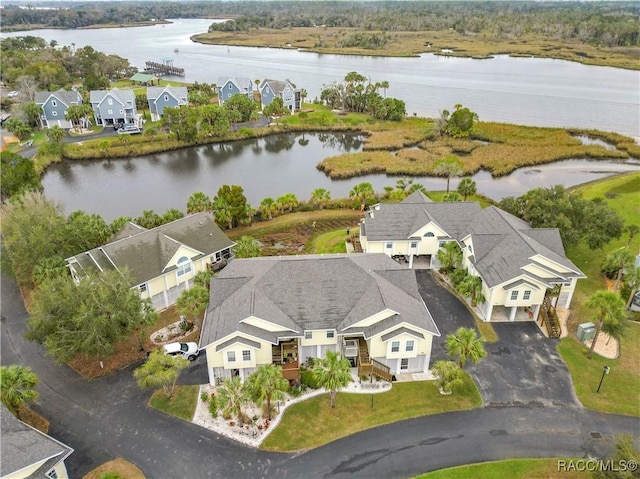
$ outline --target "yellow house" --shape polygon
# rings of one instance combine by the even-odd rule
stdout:
[[[68,475],[64,461],[74,450],[53,438],[20,421],[3,405],[0,409],[0,479],[18,479],[36,477],[43,477],[63,479],[67,479]]]
[[[558,228],[533,228],[526,222],[494,206],[483,209],[475,202],[434,203],[421,192],[415,192],[400,203],[376,205],[366,212],[361,224],[360,240],[364,253],[382,252],[413,267],[414,263],[424,265],[428,268],[438,268],[437,253],[447,242],[455,242],[462,250],[462,265],[470,275],[481,277],[483,304],[480,312],[486,320],[540,320],[548,326],[551,336],[560,332],[550,327],[556,307],[569,308],[577,280],[586,276],[566,256]]]
[[[400,266],[384,254],[352,255],[269,257],[234,260],[211,282],[211,294],[200,340],[200,349],[205,351],[210,383],[235,375],[246,379],[258,366],[271,363],[282,365],[285,378],[295,380],[300,378],[300,367],[310,358],[323,358],[328,350],[340,352],[361,375],[370,374],[390,380],[394,374],[428,371],[433,337],[441,335],[419,293],[414,273]]]
[[[216,224],[211,213],[200,212],[148,230],[129,222],[111,243],[66,259],[72,275],[76,280],[89,270],[122,269],[127,268],[134,278],[135,286],[143,299],[150,299],[157,310],[161,310],[175,303],[180,293],[193,285],[193,278],[199,272],[208,269],[217,270],[225,266],[232,256],[231,248],[234,244]]]

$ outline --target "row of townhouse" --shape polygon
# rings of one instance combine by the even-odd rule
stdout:
[[[90,104],[93,110],[95,125],[110,126],[121,124],[135,124],[141,127],[142,117],[137,111],[135,95],[132,89],[121,89],[116,88],[109,90],[91,90],[90,95]],[[67,109],[73,105],[79,105],[83,103],[81,94],[74,90],[69,91],[61,89],[55,92],[37,92],[34,102],[42,108],[41,121],[43,128],[57,126],[66,129],[73,128],[72,122],[66,119]],[[158,121],[166,108],[173,108],[188,104],[188,96],[187,87],[163,86],[147,86],[147,100],[152,121]],[[292,112],[301,109],[301,90],[296,88],[288,81],[270,80],[263,80],[259,88],[262,108],[266,107],[277,97],[282,98],[284,106]],[[253,99],[253,83],[247,78],[219,78],[219,104],[222,105],[234,95],[243,94]]]

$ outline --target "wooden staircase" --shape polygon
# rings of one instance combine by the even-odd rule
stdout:
[[[367,345],[363,338],[359,338],[358,361],[358,376],[368,375],[371,376],[375,376],[390,382],[392,381],[392,375],[388,366],[374,359],[371,359],[369,355]]]
[[[546,328],[549,337],[561,338],[561,328],[560,324],[555,308],[551,304],[548,296],[545,296],[541,307],[540,314],[542,318],[542,323]]]

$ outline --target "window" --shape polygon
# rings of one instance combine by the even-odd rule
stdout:
[[[242,351],[243,361],[251,361],[251,351],[249,350],[244,350]]]
[[[516,291],[512,291],[511,294],[511,298],[509,299],[513,300],[517,300],[518,298],[518,293],[520,292]]]
[[[107,105],[113,105],[113,100],[110,98],[109,98],[107,103],[109,104]]]
[[[407,340],[406,345],[406,350],[407,352],[411,352],[414,351],[414,344],[415,344],[414,340]]]
[[[113,114],[113,110],[109,109],[108,112],[108,114],[112,115]]]
[[[435,236],[433,232],[427,232],[422,236],[427,237],[433,237]]]
[[[531,290],[525,290],[523,294],[523,300],[529,300],[531,296]]]
[[[473,252],[472,245],[468,245],[468,247],[467,248],[470,253],[473,254]]]
[[[398,341],[393,341],[391,344],[391,352],[399,352],[400,346],[400,342]]]
[[[165,94],[164,97],[164,101],[169,101],[169,96]]]
[[[52,103],[51,103],[53,107],[56,107],[57,106],[57,102],[56,100],[52,100]]]
[[[236,358],[235,351],[228,351],[227,354],[227,358],[228,362],[235,362],[236,360]]]
[[[439,241],[439,245],[438,246],[439,248],[443,248],[446,243],[445,241]]]
[[[188,273],[192,270],[191,264],[188,258],[183,256],[178,260],[177,275],[181,276]]]
[[[392,249],[393,247],[393,243],[391,242],[387,242],[385,246],[387,250],[388,249]]]
[[[409,363],[409,359],[407,358],[402,358],[401,361],[401,365],[400,369],[403,370],[407,370],[408,368]]]
[[[120,112],[120,114],[124,114],[124,110],[121,109]]]
[[[56,469],[52,469],[46,473],[46,477],[50,479],[58,479],[59,476],[55,470]]]
[[[416,242],[418,241],[412,241],[410,244],[410,248],[414,249],[417,248],[418,243]]]
[[[328,330],[326,333],[326,337],[327,339],[331,339],[335,337],[335,331],[331,330]]]
[[[57,116],[57,112],[56,111],[52,111],[52,116]]]
[[[144,284],[139,285],[139,291],[142,293],[147,292],[147,283],[142,283]]]
[[[228,87],[229,90],[233,89],[232,88],[232,84],[229,84]]]
[[[304,336],[306,340],[311,340],[313,337],[313,332],[311,331],[305,331],[305,336]]]

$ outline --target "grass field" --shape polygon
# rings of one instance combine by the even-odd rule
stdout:
[[[197,396],[199,388],[196,384],[192,386],[176,386],[173,397],[170,401],[162,390],[155,391],[148,404],[152,407],[190,422],[194,415],[197,402]]]
[[[575,462],[579,458],[536,458],[534,459],[513,459],[468,465],[445,469],[417,476],[417,479],[499,479],[507,478],[512,479],[576,479],[593,477],[589,471],[577,472],[579,471],[559,472],[559,461],[565,461],[565,465],[571,460]]]
[[[292,451],[313,448],[369,428],[402,420],[431,414],[470,409],[481,405],[480,395],[471,378],[465,373],[464,384],[450,396],[440,395],[433,381],[394,383],[390,391],[373,395],[338,393],[334,410],[329,407],[328,394],[324,394],[293,405],[287,409],[281,422],[262,444],[261,448],[276,451]],[[370,405],[373,397],[373,409]]]
[[[259,28],[246,32],[212,32],[196,35],[194,40],[202,43],[232,45],[269,47],[302,50],[321,53],[378,56],[416,56],[422,53],[433,53],[442,55],[478,58],[490,58],[494,55],[505,54],[563,59],[588,64],[609,66],[632,69],[639,69],[635,49],[619,47],[614,48],[598,47],[586,44],[563,41],[555,41],[530,35],[517,40],[509,38],[494,38],[483,35],[463,35],[452,30],[413,32],[395,32],[386,35],[389,42],[382,48],[370,49],[355,47],[341,48],[336,46],[337,42],[348,36],[361,32],[356,28],[326,27],[320,29],[313,27],[297,27],[278,29]],[[366,35],[382,32],[366,31]]]
[[[588,277],[579,281],[572,301],[572,311],[569,324],[570,337],[563,339],[558,348],[571,372],[577,394],[583,405],[597,410],[632,415],[640,415],[640,323],[630,322],[621,343],[620,358],[613,360],[608,360],[595,354],[592,360],[587,360],[584,353],[585,347],[573,337],[578,324],[593,320],[592,312],[584,305],[594,293],[607,287],[603,276],[600,271],[601,262],[608,252],[626,246],[628,239],[626,234],[621,238],[613,241],[603,248],[596,250],[590,250],[583,244],[567,249],[567,255]],[[637,172],[597,181],[571,189],[590,199],[599,197],[605,199],[609,206],[620,214],[626,224],[640,224],[640,172]],[[600,393],[595,393],[605,365],[611,366],[611,372],[605,379]],[[636,236],[631,245],[631,250],[636,253],[640,250],[640,237]]]

